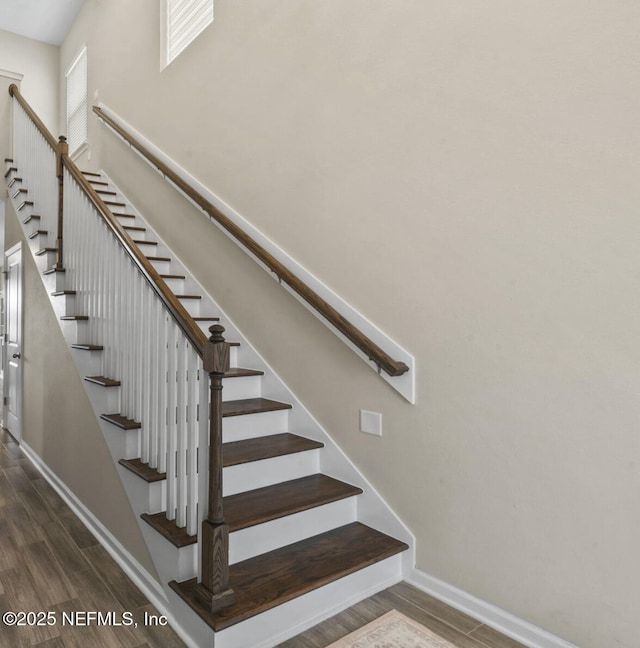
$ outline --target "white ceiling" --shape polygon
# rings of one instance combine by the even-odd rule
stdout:
[[[66,36],[84,1],[85,0],[0,0],[0,29],[54,45],[60,45]]]

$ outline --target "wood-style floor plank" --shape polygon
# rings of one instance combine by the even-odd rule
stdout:
[[[101,545],[98,545],[81,550],[96,571],[104,581],[125,610],[133,610],[149,603],[145,596],[140,592],[124,573],[107,552]]]
[[[0,447],[4,449],[6,467],[0,467],[0,613],[7,611],[54,611],[58,616],[63,610],[69,612],[97,611],[121,613],[131,611],[139,627],[70,626],[0,627],[0,648],[85,648],[89,646],[112,648],[184,648],[184,644],[170,627],[159,627],[143,632],[140,626],[144,623],[144,610],[157,614],[154,609],[50,485],[35,471],[6,431],[0,429]]]
[[[47,583],[47,587],[40,594],[43,603],[48,606],[64,602],[76,596],[75,592],[59,563],[54,557],[47,543],[42,542],[27,545],[22,548],[23,557],[27,568],[36,583]]]
[[[479,627],[481,623],[475,619],[455,609],[427,594],[408,584],[403,582],[389,588],[389,593],[393,594],[417,606],[455,628],[466,634]]]

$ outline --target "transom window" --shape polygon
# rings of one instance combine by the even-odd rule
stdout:
[[[185,48],[197,38],[207,26],[213,22],[214,16],[213,0],[163,0],[163,44],[164,50],[163,67],[170,64]]]

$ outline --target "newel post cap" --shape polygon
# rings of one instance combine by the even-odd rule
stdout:
[[[230,364],[230,356],[229,347],[224,338],[223,334],[225,330],[223,326],[217,324],[208,328],[211,335],[204,347],[203,360],[203,366],[205,371],[211,374],[223,374],[228,371]]]

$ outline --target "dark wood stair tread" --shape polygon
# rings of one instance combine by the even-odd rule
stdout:
[[[32,214],[23,220],[23,224],[27,224],[32,220],[40,220],[41,218],[41,216],[36,214]]]
[[[165,511],[153,514],[144,513],[140,517],[151,526],[167,540],[179,548],[197,543],[197,535],[188,535],[185,528],[178,527],[174,520],[168,520]]]
[[[88,179],[89,182],[93,185],[108,186],[108,182],[97,180]]]
[[[362,493],[362,489],[321,474],[317,474],[229,496],[223,498],[223,507],[225,518],[231,532],[249,527],[300,512]],[[182,547],[197,542],[197,536],[188,535],[185,528],[177,527],[175,521],[167,520],[165,512],[153,514],[142,514],[141,518],[177,547]]]
[[[29,239],[33,239],[40,235],[47,235],[49,231],[38,229],[31,233],[28,237]]]
[[[117,194],[115,191],[102,189],[95,189],[96,193],[97,193],[101,195],[107,195],[116,196]]]
[[[182,275],[174,274],[160,274],[160,277],[164,279],[186,279],[186,276]]]
[[[289,433],[283,433],[274,435],[231,442],[223,444],[223,466],[225,467],[237,465],[315,449],[322,448],[325,444]]]
[[[5,172],[4,177],[7,178],[11,173],[16,172],[17,172],[18,169],[15,167],[11,167]]]
[[[100,178],[101,176],[101,174],[93,172],[86,171],[82,171],[81,173],[86,176],[96,177]]]
[[[85,376],[85,381],[89,382],[105,387],[116,387],[121,385],[120,381],[112,379],[102,376]]]
[[[222,405],[223,417],[227,417],[250,414],[288,409],[292,408],[291,404],[281,402],[263,398],[246,399],[230,401],[225,401]]]
[[[211,316],[212,317],[202,316],[196,316],[198,317],[193,317],[193,320],[197,322],[210,322],[219,321],[220,319],[219,317]]]
[[[59,290],[61,291],[56,291],[51,293],[51,296],[72,296],[77,294],[78,293],[74,290]]]
[[[83,344],[70,344],[71,348],[79,350],[90,351],[103,351],[104,349],[103,345]]]
[[[153,256],[147,256],[146,258],[149,260],[153,261],[157,261],[170,262],[172,258],[167,257]]]
[[[131,214],[121,213],[112,212],[113,215],[117,217],[128,218],[135,218],[135,215]]]
[[[43,272],[43,275],[48,275],[56,273],[65,273],[67,269],[61,268],[59,268],[54,266],[54,267],[48,269]]]
[[[134,473],[149,483],[165,480],[166,478],[166,473],[161,473],[155,468],[150,467],[148,463],[144,463],[138,458],[134,459],[120,459],[118,463]]]
[[[100,415],[100,418],[122,429],[126,430],[130,430],[137,429],[141,428],[141,423],[125,417],[118,413],[111,414],[104,414]]]
[[[66,315],[59,318],[63,321],[86,321],[90,318],[89,317],[85,315]]]
[[[223,498],[223,506],[225,513],[225,520],[229,526],[230,531],[236,531],[353,496],[361,494],[363,489],[321,474],[316,474],[305,477],[233,495]]]
[[[238,368],[234,367],[229,369],[224,375],[225,378],[243,377],[254,376],[258,376],[265,375],[263,371],[251,369],[242,368]]]
[[[21,211],[24,207],[29,206],[33,206],[33,201],[23,201],[17,209],[18,212]]]
[[[53,252],[53,253],[57,252],[57,248],[53,247],[46,247],[39,249],[35,254],[35,256],[42,256],[48,253]]]
[[[104,200],[106,201],[103,201],[105,205],[115,206],[120,207],[126,207],[126,203],[121,202],[117,201],[110,201]]]
[[[233,625],[402,552],[408,548],[406,544],[358,522],[355,522],[235,564],[230,566],[230,588],[236,593],[236,603],[213,615],[202,596],[202,591],[195,578],[183,583],[172,581],[170,585],[214,631],[220,631]]]
[[[193,300],[198,300],[202,299],[202,296],[200,295],[181,294],[179,295],[175,295],[178,299]]]
[[[158,246],[158,242],[154,241],[140,240],[135,240],[134,238],[133,242],[138,245],[145,245]]]
[[[126,226],[126,225],[122,228],[128,231],[133,231],[142,232],[146,231],[146,227],[136,226]]]

